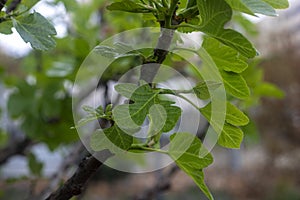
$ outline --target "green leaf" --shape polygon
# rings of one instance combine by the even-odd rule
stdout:
[[[278,88],[274,85],[270,83],[263,83],[254,88],[254,92],[256,95],[268,97],[273,97],[278,98],[280,99],[284,97],[284,92]]]
[[[118,127],[115,125],[109,128],[105,129],[104,128],[104,133],[110,141],[120,148],[124,150],[128,150],[133,142],[133,137],[124,132]]]
[[[62,106],[61,103],[55,95],[60,89],[60,85],[55,82],[51,82],[49,85],[45,86],[44,87],[43,92],[41,95],[42,98],[39,98],[39,101],[41,105],[40,115],[42,115],[42,117],[47,119],[52,118],[56,118],[59,116],[60,116],[62,108],[60,107]],[[35,106],[37,105],[32,105]]]
[[[199,25],[201,21],[197,15],[196,17],[194,17],[190,19],[186,20],[188,24],[197,25]],[[182,28],[178,28],[178,32],[179,31],[183,33],[190,33],[194,31],[194,28],[186,27],[180,27]]]
[[[197,4],[197,0],[188,0],[188,2],[186,8],[189,8],[195,6]]]
[[[214,199],[211,193],[205,183],[204,179],[204,175],[203,170],[199,169],[190,168],[190,167],[186,165],[182,166],[183,165],[178,165],[181,169],[193,179],[196,184],[206,196],[210,200],[214,200]]]
[[[289,7],[289,1],[287,0],[262,0],[264,1],[272,6],[273,8],[278,9],[284,9]]]
[[[12,29],[13,25],[11,21],[3,21],[5,22],[1,22],[0,25],[0,33],[5,34],[12,34],[12,32],[11,27]]]
[[[75,127],[71,127],[73,128],[77,128],[85,125],[100,118],[103,118],[108,119],[109,116],[105,115],[104,111],[103,110],[102,106],[97,107],[96,109],[92,107],[88,106],[83,106],[82,109],[88,114],[85,116],[77,122]]]
[[[159,105],[160,105],[165,109],[167,116],[165,124],[162,130],[164,132],[168,132],[172,130],[175,126],[177,123],[182,111],[181,108],[171,105],[175,102],[167,101],[160,101]]]
[[[259,32],[258,29],[257,25],[254,23],[248,18],[241,13],[236,13],[234,16],[234,17],[233,21],[239,25],[243,30],[247,32],[248,35],[249,33],[249,36],[257,36]]]
[[[114,87],[117,92],[123,96],[130,99],[133,93],[138,87],[136,84],[128,83],[121,83],[123,84],[119,84]]]
[[[191,5],[186,5],[188,6],[184,9],[185,8],[179,9],[178,15],[179,17],[187,20],[187,21],[191,20],[196,17],[196,16],[200,14],[199,13],[197,5],[197,0],[193,0],[193,3],[189,3],[191,2],[190,0],[188,4],[189,4]]]
[[[201,141],[194,135],[187,133],[176,133],[170,136],[170,147],[168,152],[171,158],[175,160],[176,164],[192,178],[197,185],[204,193],[209,199],[214,199],[206,186],[204,180],[204,175],[202,171],[203,168],[209,166],[213,161],[212,155],[206,151],[202,146]]]
[[[230,124],[236,126],[244,126],[248,124],[249,122],[249,120],[247,116],[235,106],[228,102],[227,101],[226,108],[226,114],[225,121]],[[211,107],[211,102],[204,107],[200,109],[201,114],[210,122],[211,122],[211,118],[212,114],[211,112],[212,108]],[[218,112],[218,110],[217,110],[213,112]],[[214,123],[213,121],[212,123]]]
[[[107,138],[115,145],[120,148],[124,150],[128,150],[133,142],[133,137],[130,135],[129,135],[120,129],[118,126],[115,125],[111,127],[103,130],[104,133]]]
[[[224,45],[216,39],[208,37],[205,37],[204,41],[203,42],[202,47],[207,51],[214,61],[217,67],[226,71],[231,71],[236,73],[240,73],[244,71],[248,66],[247,62],[245,57],[240,55],[237,51],[229,47]]]
[[[250,15],[256,16],[255,15],[255,13],[243,3],[243,0],[225,0],[230,6],[233,10],[235,10],[246,13]]]
[[[43,167],[43,163],[36,159],[35,155],[32,153],[31,153],[27,156],[28,160],[28,164],[29,168],[32,173],[33,174],[39,176],[41,176]]]
[[[112,151],[116,149],[117,148],[113,148],[114,146],[110,141],[105,135],[103,131],[104,130],[97,129],[92,135],[90,141],[90,146],[93,151],[100,151],[106,149],[110,149]]]
[[[116,58],[131,57],[139,56],[142,54],[136,53],[127,53],[127,51],[123,51],[123,50],[107,46],[96,46],[94,50],[97,54],[98,53],[103,56],[109,58],[118,59]]]
[[[202,144],[199,138],[196,137],[196,136],[189,133],[183,133],[176,133],[171,135],[170,138],[170,146],[168,152],[171,157],[178,163],[189,166],[196,169],[202,169],[210,165],[213,161],[211,154],[207,152],[208,151],[203,148],[202,149]]]
[[[230,93],[232,95],[238,98],[243,99],[249,97],[250,93],[250,90],[246,82],[242,76],[238,74],[232,72],[228,72],[221,70],[220,73],[222,77],[226,91]]]
[[[22,0],[22,4],[25,5],[29,10],[31,8],[41,0]]]
[[[112,3],[111,5],[107,6],[107,9],[113,11],[121,11],[137,13],[146,13],[151,12],[151,8],[146,5],[140,4],[142,3],[137,3],[131,0],[122,0],[124,1]]]
[[[156,136],[154,135],[159,136],[159,133],[161,133],[164,126],[166,124],[167,114],[165,110],[161,105],[157,104],[155,104],[150,108],[148,116],[149,120],[149,126],[147,136],[149,137]]]
[[[218,144],[224,147],[229,148],[236,148],[236,149],[240,148],[243,138],[243,133],[241,129],[235,126],[225,123],[222,130],[221,134],[218,139]]]
[[[65,77],[73,73],[74,68],[74,64],[73,63],[59,62],[54,62],[52,67],[46,71],[46,75],[49,77]]]
[[[231,19],[232,15],[232,10],[230,6],[223,0],[197,0],[197,4],[202,22],[198,28],[201,31],[217,39],[226,45],[231,47],[236,50],[248,58],[252,58],[256,55],[256,51],[252,44],[241,34],[233,30],[229,29],[224,29],[224,25]],[[196,28],[197,30],[197,26],[193,26]]]
[[[129,106],[131,105],[127,104],[122,104],[124,105],[119,105],[117,106],[112,110],[113,118],[115,122],[120,128],[128,133],[134,134],[135,133],[139,130],[141,125],[136,123],[133,119],[129,111],[130,110]],[[144,114],[147,115],[147,113]],[[142,119],[145,120],[145,119],[146,118]],[[143,114],[142,116],[144,116]]]
[[[202,99],[206,100],[204,99],[209,99],[210,97],[210,91],[217,89],[221,84],[222,83],[218,83],[213,81],[208,81],[204,82],[205,81],[198,83],[193,89],[193,91],[196,95],[198,98]]]
[[[113,104],[108,104],[105,109],[105,114],[111,114],[113,106]]]
[[[242,12],[252,15],[255,13],[271,16],[277,16],[276,12],[273,8],[272,6],[261,0],[226,0],[226,1],[232,8],[233,9]]]
[[[256,50],[251,43],[243,35],[236,31],[231,29],[224,29],[224,30],[216,35],[211,35],[220,41],[224,44],[230,47],[231,47],[241,53],[242,55],[247,57],[248,58],[252,58],[256,56],[258,54]]]
[[[242,0],[243,4],[244,4],[254,13],[256,13],[265,15],[270,16],[277,16],[276,12],[273,8],[273,7],[261,0]]]
[[[249,123],[249,119],[244,113],[231,103],[227,102],[226,117],[226,122],[232,125],[237,126],[244,126],[248,124]]]
[[[199,11],[202,22],[201,25],[200,25],[203,31],[215,35],[222,31],[224,28],[225,23],[229,21],[231,19],[232,15],[232,10],[224,0],[208,0],[210,1],[202,0],[197,0],[198,9]]]
[[[125,43],[121,42],[115,42],[113,45],[117,52],[120,53],[128,52],[132,52],[141,53],[133,47]]]
[[[103,106],[98,106],[96,109],[92,107],[88,106],[83,106],[82,109],[90,115],[95,116],[99,116],[104,115],[104,111],[102,107]]]
[[[130,116],[136,124],[141,126],[142,125],[151,106],[155,104],[157,102],[157,98],[159,93],[159,91],[153,91],[150,87],[149,85],[145,84],[134,91],[134,92],[130,99],[133,101],[134,101],[134,103],[129,105]]]
[[[113,110],[113,114],[115,122],[119,127],[128,131],[136,131],[144,122],[146,117],[149,112],[149,110],[153,105],[158,104],[162,106],[165,110],[167,114],[166,124],[163,128],[163,132],[170,131],[176,124],[181,114],[181,109],[175,106],[172,106],[173,102],[162,100],[159,97],[160,90],[152,90],[148,84],[143,85],[137,88],[130,84],[120,84],[122,85],[116,86],[116,90],[130,98],[134,103],[127,105],[125,104],[116,106]]]
[[[131,147],[131,145],[133,142],[133,137],[129,135],[128,135],[115,125],[111,127],[103,130],[99,129],[94,132],[91,137],[90,144],[92,150],[96,151],[100,151],[105,149],[109,149],[112,153],[120,153],[120,151],[127,150]]]
[[[56,46],[55,40],[51,37],[57,34],[55,29],[51,23],[45,18],[40,14],[36,12],[33,13],[28,15],[23,15],[17,18],[13,18],[13,24],[17,31],[25,42],[30,42],[32,48],[39,50],[48,50]]]
[[[28,7],[27,7],[23,4],[19,4],[14,11],[14,12],[19,13],[24,13],[28,11],[29,11]]]
[[[207,119],[212,126],[214,130],[218,132],[221,130],[221,134],[219,135],[218,142],[220,145],[229,148],[239,148],[241,143],[243,139],[243,134],[242,130],[237,127],[230,124],[229,123],[237,124],[241,124],[243,125],[248,123],[249,121],[247,117],[240,111],[232,105],[228,103],[227,104],[225,123],[221,124],[216,122],[211,119],[212,114],[211,111],[211,103],[200,109],[201,114]],[[241,117],[241,120],[236,118]],[[213,111],[216,112],[218,111]]]
[[[7,108],[9,113],[12,118],[16,118],[21,116],[25,114],[29,114],[29,113],[35,116],[38,114],[38,107],[35,105],[38,105],[37,100],[35,95],[36,89],[37,88],[28,84],[24,81],[22,81],[18,86],[18,90],[11,94],[9,97],[7,104]]]

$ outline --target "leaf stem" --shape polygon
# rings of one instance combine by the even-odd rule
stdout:
[[[190,19],[198,15],[199,14],[198,7],[196,4],[195,6],[187,8],[188,9],[185,9],[178,14],[178,16],[184,19]]]
[[[183,99],[189,103],[195,108],[198,110],[201,109],[189,99],[186,97],[180,94],[174,94],[177,96]]]
[[[157,9],[149,5],[143,5],[144,8],[152,12],[156,12],[157,10]]]
[[[132,144],[132,145],[129,150],[142,150],[146,151],[155,152],[166,154],[168,154],[168,152],[164,150],[160,149],[150,148],[151,147],[146,147],[145,144]]]
[[[185,90],[179,90],[171,89],[157,88],[157,89],[159,92],[159,94],[169,94],[174,95],[182,93],[183,94],[188,94],[193,93],[193,89]]]
[[[24,13],[14,13],[12,14],[7,14],[2,17],[0,17],[0,23],[4,22],[5,21],[11,20],[12,17],[18,17],[16,16],[20,15]]]
[[[186,24],[172,25],[171,27],[172,29],[185,28],[192,28],[198,31],[202,30],[201,29],[201,27],[197,25],[193,25],[185,23]]]
[[[192,63],[191,62],[189,66],[191,66],[192,70],[198,75],[198,79],[199,77],[201,81],[202,80],[201,76],[202,77],[200,70]],[[196,50],[190,49],[180,48],[176,48],[173,50],[181,50],[191,52],[197,55],[198,56],[200,56],[199,52]]]
[[[193,89],[188,89],[190,90],[172,90],[174,93],[176,95],[181,93],[182,94],[188,94],[193,93]]]
[[[170,11],[169,14],[172,15],[173,15],[177,8],[177,3],[178,5],[179,0],[171,0],[171,3],[169,11]]]
[[[167,0],[162,0],[162,5],[167,8],[169,8],[169,2],[168,4]]]
[[[171,27],[173,27],[172,22],[173,16],[176,15],[177,5],[179,1],[180,0],[171,0],[170,9],[169,7],[168,12],[165,16],[166,22],[165,26],[167,27],[165,28],[174,29],[176,29]]]

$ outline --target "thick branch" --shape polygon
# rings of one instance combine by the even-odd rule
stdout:
[[[42,199],[44,196],[44,198],[57,188],[57,185],[63,180],[63,176],[68,173],[69,169],[73,166],[78,164],[78,163],[84,155],[86,156],[88,155],[88,151],[87,151],[84,146],[81,142],[77,142],[71,150],[69,155],[66,156],[66,159],[64,159],[56,173],[51,176],[49,182],[43,191],[37,196],[34,196],[30,198],[33,199]]]
[[[105,151],[98,152],[97,155],[91,156],[87,158],[82,160],[78,168],[73,176],[56,191],[51,194],[46,200],[66,200],[71,198],[71,197],[79,195],[83,190],[83,188],[88,180],[107,159],[113,155],[107,150],[103,150]],[[96,157],[101,155],[103,162],[99,161]]]
[[[141,74],[140,79],[145,81],[148,83],[152,83],[152,82],[156,75],[158,71],[160,66],[163,62],[168,54],[168,50],[171,44],[173,38],[174,32],[174,30],[168,29],[161,29],[161,34],[159,38],[155,49],[154,50],[152,58],[150,58],[150,60],[145,62],[141,69]]]

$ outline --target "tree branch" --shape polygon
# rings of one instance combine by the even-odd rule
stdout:
[[[32,196],[31,200],[32,199],[42,199],[44,198],[57,188],[57,185],[63,180],[63,176],[68,173],[68,172],[72,166],[79,164],[79,162],[83,157],[84,154],[85,156],[89,155],[87,150],[86,150],[84,146],[81,142],[77,142],[71,150],[69,155],[66,156],[66,159],[64,159],[56,173],[51,176],[49,182],[43,191],[38,194],[38,196]]]
[[[162,64],[166,57],[169,52],[168,49],[170,48],[174,34],[174,33],[176,29],[169,29],[170,24],[171,25],[177,25],[181,23],[182,19],[177,18],[176,13],[178,7],[177,3],[178,5],[179,0],[176,0],[171,2],[170,12],[171,12],[165,20],[160,22],[161,32],[161,34],[159,38],[155,49],[154,50],[153,54],[150,58],[150,60],[146,60],[141,69],[140,79],[145,81],[148,83],[152,83],[152,82],[156,75],[158,71],[161,64]]]
[[[0,165],[4,164],[9,158],[15,155],[24,155],[25,150],[34,143],[28,138],[25,138],[24,140],[18,141],[13,144],[12,144],[1,150],[0,151]]]
[[[56,191],[51,194],[46,200],[65,200],[69,199],[74,196],[81,194],[84,186],[88,180],[96,171],[103,163],[94,157],[92,156],[80,162],[79,167],[73,176],[60,188]],[[155,77],[161,64],[162,64],[166,57],[169,51],[168,50],[171,44],[175,30],[161,28],[161,34],[158,40],[157,45],[150,60],[146,61],[142,67],[140,79],[145,81],[151,84]],[[169,188],[169,179],[164,179],[164,181],[160,181],[156,188],[152,191],[149,190],[149,195],[154,194],[158,191],[162,191]],[[107,150],[105,150],[105,158],[100,160],[104,161],[113,155]],[[172,175],[178,169],[170,171],[168,177],[171,177]]]
[[[168,50],[171,44],[173,38],[174,32],[174,30],[166,29],[161,29],[161,34],[159,38],[155,49],[154,50],[152,57],[144,63],[141,69],[141,75],[140,79],[145,81],[148,83],[152,83],[152,82],[156,75],[160,66],[166,58],[169,52]]]
[[[97,152],[96,154],[82,160],[79,166],[74,175],[63,184],[57,191],[53,192],[50,196],[45,199],[47,200],[65,200],[69,199],[74,196],[80,195],[86,183],[89,179],[105,161],[106,160],[113,155],[113,154],[108,151],[109,150],[103,150],[105,151]],[[102,162],[97,159],[98,156],[102,157]]]
[[[144,63],[141,69],[141,72],[140,79],[145,81],[148,83],[152,83],[152,82],[156,75],[158,71],[161,64],[162,64],[166,57],[169,51],[168,50],[171,44],[173,38],[174,32],[174,30],[169,29],[165,29],[161,28],[161,34],[159,38],[155,49],[154,50],[152,57]]]

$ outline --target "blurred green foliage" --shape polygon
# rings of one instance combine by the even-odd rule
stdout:
[[[125,30],[149,26],[159,26],[160,15],[155,17],[143,12],[138,14],[116,11],[108,13],[105,7],[112,1],[102,0],[81,1],[59,0],[46,2],[51,6],[55,7],[62,4],[66,11],[66,16],[60,16],[68,32],[59,38],[55,38],[56,47],[54,48],[53,36],[55,32],[50,25],[45,22],[45,18],[36,13],[22,15],[26,12],[38,1],[24,1],[15,12],[17,15],[12,24],[8,19],[6,14],[2,11],[0,17],[4,22],[0,23],[0,33],[10,34],[12,25],[16,28],[22,38],[34,48],[29,54],[19,59],[17,67],[1,65],[1,81],[11,92],[8,99],[7,108],[10,117],[21,124],[21,128],[29,139],[46,144],[53,151],[60,146],[76,142],[79,138],[75,130],[70,128],[74,126],[71,101],[72,87],[76,73],[83,61],[93,48],[108,37]],[[251,43],[238,33],[230,29],[224,29],[224,24],[230,20],[232,13],[232,8],[223,1],[221,7],[206,5],[213,11],[205,13],[206,7],[198,7],[202,12],[196,16],[192,16],[180,30],[184,32],[196,31],[200,30],[212,37],[205,40],[203,47],[216,59],[216,63],[223,78],[226,82],[225,87],[229,91],[228,100],[242,107],[245,112],[252,106],[257,105],[261,96],[281,98],[285,95],[273,85],[263,82],[263,70],[257,67],[258,61],[254,60],[250,62],[245,58],[253,58],[256,52]],[[130,63],[142,63],[135,57],[126,57],[115,60],[104,74],[104,82],[117,78],[130,68]],[[235,10],[245,12],[249,14],[258,13],[274,15],[274,9],[262,0],[263,9],[253,6],[248,9],[243,4],[232,5],[233,1],[226,0]],[[167,57],[166,61],[168,65],[183,71],[194,79],[196,74],[184,68],[189,65],[180,59]],[[27,156],[31,173],[37,176],[42,175],[43,164],[31,153]],[[234,21],[252,34],[257,33],[250,21],[238,14],[234,16]],[[226,137],[221,145],[231,147],[239,147],[243,135],[238,127],[228,125],[229,132],[233,133],[232,128],[238,133],[238,144],[228,142]],[[201,20],[208,20],[212,18],[218,24],[212,28],[206,25],[200,26]],[[0,147],[5,146],[7,135],[0,132]],[[236,58],[228,62],[224,61],[223,56],[228,52]],[[182,1],[178,9],[180,14],[187,5],[187,1]],[[246,133],[255,130],[252,124],[243,129]],[[214,12],[220,12],[226,10],[226,15],[215,16]],[[40,24],[47,24],[47,29],[40,32]],[[235,37],[242,41],[243,46],[236,42]],[[40,38],[40,33],[47,37],[45,41]],[[235,112],[240,117],[248,118],[239,112]],[[34,23],[33,27],[27,24],[31,19]],[[218,48],[219,52],[211,49],[212,45]],[[115,10],[128,9],[118,6]],[[218,1],[214,0],[212,4],[216,5]],[[200,175],[203,180],[202,170]],[[204,0],[198,0],[204,4]],[[186,169],[194,173],[192,169]],[[39,50],[50,50],[45,52]],[[195,6],[191,4],[189,8]],[[225,34],[227,38],[222,38]],[[145,50],[145,54],[150,53]],[[286,1],[277,1],[282,3]],[[281,3],[279,6],[284,7]],[[247,63],[249,66],[246,70]]]

